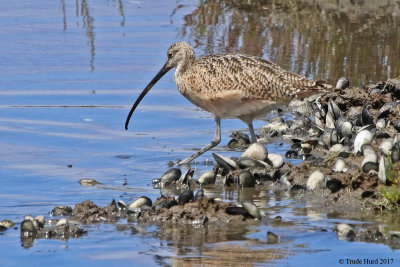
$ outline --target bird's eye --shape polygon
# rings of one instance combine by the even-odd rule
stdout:
[[[169,58],[170,58],[174,55],[172,53],[168,53],[167,56]]]

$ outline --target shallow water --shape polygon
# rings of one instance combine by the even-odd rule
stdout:
[[[89,199],[100,205],[106,205],[113,199],[128,202],[142,195],[155,199],[161,194],[152,188],[151,181],[169,169],[168,162],[184,158],[210,141],[214,133],[213,117],[189,103],[176,89],[171,72],[161,79],[144,99],[133,116],[129,132],[123,129],[126,116],[133,101],[164,63],[166,48],[177,40],[187,41],[193,45],[197,54],[239,52],[261,56],[277,63],[289,70],[333,83],[341,76],[349,76],[354,85],[396,77],[400,73],[399,6],[395,1],[353,1],[319,1],[319,5],[301,1],[282,1],[279,5],[266,1],[180,1],[62,1],[3,1],[0,10],[0,42],[3,50],[0,56],[0,177],[2,184],[0,192],[0,219],[7,218],[19,224],[26,214],[45,215],[56,205],[71,205]],[[137,231],[117,231],[115,225],[87,225],[88,235],[67,241],[49,240],[36,240],[30,248],[21,247],[18,228],[0,232],[0,265],[8,266],[45,263],[52,265],[93,264],[100,265],[184,265],[197,264],[286,265],[315,263],[333,265],[344,259],[387,257],[400,261],[399,252],[385,245],[340,241],[332,230],[335,223],[344,222],[360,225],[378,223],[399,230],[398,225],[391,225],[384,219],[357,213],[328,214],[317,213],[305,203],[300,203],[284,193],[262,188],[250,192],[217,190],[205,193],[232,202],[244,197],[255,199],[269,217],[282,216],[289,226],[251,224],[246,227],[226,226],[163,228],[152,226],[135,226]],[[246,129],[240,120],[222,120],[222,144],[214,150],[229,157],[240,153],[226,149],[231,131]],[[78,181],[83,178],[96,179],[104,185],[90,188],[80,186]],[[282,237],[278,245],[266,244],[266,231],[272,231]],[[277,143],[267,145],[269,152],[284,153],[288,146]],[[213,167],[195,163],[196,176]],[[198,161],[212,160],[211,153],[205,153]],[[258,120],[254,125],[258,129],[266,122]]]

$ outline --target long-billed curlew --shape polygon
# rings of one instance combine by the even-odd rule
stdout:
[[[127,130],[131,116],[140,102],[158,80],[171,69],[175,67],[174,79],[181,94],[194,104],[203,109],[214,114],[215,118],[215,135],[211,143],[178,164],[185,164],[219,144],[221,139],[220,118],[239,118],[248,125],[252,142],[257,142],[252,122],[255,117],[262,115],[288,102],[291,98],[307,96],[318,91],[326,89],[326,85],[322,82],[308,79],[300,75],[286,71],[279,66],[262,58],[238,54],[228,54],[204,56],[197,59],[192,47],[185,42],[177,42],[170,46],[167,52],[167,62],[145,88],[132,107],[126,120],[125,129]]]

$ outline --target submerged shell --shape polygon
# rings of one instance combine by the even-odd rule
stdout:
[[[347,224],[341,223],[343,224],[338,224],[335,228],[336,231],[338,235],[339,239],[347,239],[352,235],[354,235],[354,227],[348,224]]]
[[[255,204],[253,202],[246,200],[241,203],[243,207],[253,218],[257,219],[261,219],[261,214],[259,210]]]
[[[93,179],[85,178],[84,178],[79,181],[80,185],[85,186],[94,186],[98,184],[100,184],[100,183]]]
[[[270,231],[268,231],[267,234],[267,244],[274,244],[278,243],[279,239],[279,236],[278,236],[272,232]]]

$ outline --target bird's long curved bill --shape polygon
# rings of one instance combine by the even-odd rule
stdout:
[[[136,101],[133,105],[127,117],[125,124],[125,130],[128,130],[128,127],[130,119],[137,106],[138,106],[140,102],[144,97],[150,90],[158,80],[162,77],[171,69],[170,67],[166,67],[166,63],[162,68],[155,76],[146,87],[139,96]]]

